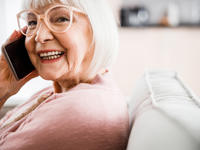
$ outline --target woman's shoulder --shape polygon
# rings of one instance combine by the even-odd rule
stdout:
[[[77,125],[77,123],[87,126],[89,122],[93,122],[92,126],[93,125],[97,125],[102,124],[106,125],[111,128],[116,127],[116,124],[121,125],[124,129],[127,123],[127,126],[129,121],[128,118],[128,114],[127,105],[124,97],[118,88],[115,87],[108,78],[102,77],[97,77],[93,83],[91,84],[82,83],[67,92],[61,93],[55,93],[44,101],[33,113],[34,118],[38,118],[46,120],[47,117],[52,121],[58,122],[73,123]],[[115,123],[114,125],[110,122]],[[45,122],[48,123],[50,122]]]
[[[33,111],[29,114],[24,123],[19,126],[18,131],[19,135],[18,139],[20,139],[21,132],[25,133],[22,139],[26,138],[31,140],[35,147],[44,145],[48,141],[50,147],[56,149],[55,145],[64,149],[93,149],[98,150],[103,149],[116,150],[120,150],[125,149],[127,143],[127,139],[129,134],[129,125],[128,114],[127,110],[126,103],[121,92],[111,87],[106,80],[100,80],[95,83],[89,84],[84,83],[79,85],[73,89],[67,92],[63,93],[55,93],[49,97],[44,101]],[[36,94],[37,96],[52,90],[48,88],[44,90]],[[40,141],[38,143],[38,137],[40,137]]]
[[[54,93],[54,94],[51,98],[46,101],[50,106],[51,104],[55,107],[72,106],[77,109],[83,110],[85,109],[88,110],[93,110],[95,114],[99,112],[97,110],[106,112],[107,111],[112,110],[112,112],[116,111],[115,114],[120,113],[121,110],[126,111],[127,111],[127,104],[124,96],[115,83],[112,79],[112,77],[108,74],[109,75],[102,76],[98,75],[93,81],[91,84],[85,83],[81,83],[75,87],[68,91],[63,93]]]
[[[75,91],[59,95],[61,94],[56,94],[51,97],[44,105],[44,107],[41,106],[35,113],[34,117],[30,119],[33,125],[38,125],[34,128],[42,128],[42,132],[47,132],[55,133],[55,137],[61,136],[58,138],[66,139],[65,143],[72,139],[78,144],[77,146],[81,143],[85,143],[84,147],[90,146],[94,149],[98,149],[97,146],[100,149],[105,149],[105,147],[111,147],[108,149],[123,149],[125,148],[129,131],[129,125],[128,114],[125,102],[122,99],[119,94],[106,90],[102,89],[92,89],[93,91],[86,89],[84,90]]]
[[[95,87],[93,88],[88,88],[70,91],[65,93],[56,93],[46,100],[45,103],[40,106],[39,109],[43,107],[50,108],[51,108],[50,112],[48,113],[60,113],[67,114],[70,112],[68,111],[73,112],[72,116],[78,116],[82,114],[85,114],[79,119],[90,119],[96,119],[97,117],[101,117],[101,118],[105,117],[104,120],[105,122],[105,119],[114,119],[118,120],[121,116],[122,118],[127,115],[127,105],[124,96],[118,91],[101,88]]]

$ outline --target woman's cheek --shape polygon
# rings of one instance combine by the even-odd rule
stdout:
[[[33,49],[34,45],[31,39],[31,38],[26,37],[25,44],[25,46],[28,52],[31,52],[34,48]]]
[[[36,58],[34,58],[35,56],[34,57],[35,52],[34,54],[35,46],[34,41],[30,38],[26,38],[25,42],[25,46],[27,50],[27,51],[32,63],[33,63],[33,66],[36,62]]]

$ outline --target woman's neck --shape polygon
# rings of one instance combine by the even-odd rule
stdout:
[[[84,80],[85,79],[75,78],[68,80],[54,81],[54,85],[53,83],[55,93],[60,93],[65,92],[77,85],[77,84],[82,83],[91,83],[92,81],[96,76],[96,75],[90,79]],[[106,73],[107,72],[109,71],[105,69],[103,69],[96,74],[102,74],[102,75]]]
[[[77,85],[77,84],[81,82],[78,80],[72,79],[74,80],[70,80],[58,81],[54,81],[54,89],[55,93],[60,93],[65,92]]]

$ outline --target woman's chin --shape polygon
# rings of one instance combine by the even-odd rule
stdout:
[[[38,74],[45,80],[50,80],[55,81],[59,79],[59,76],[56,76],[54,73],[53,75],[49,74]]]

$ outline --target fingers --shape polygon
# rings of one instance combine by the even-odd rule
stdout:
[[[21,80],[26,80],[27,81],[38,76],[38,72],[35,70],[33,71],[25,77]]]
[[[19,39],[22,35],[23,34],[19,31],[17,31],[15,30],[8,39],[8,43],[14,42],[15,40]]]
[[[23,33],[26,33],[27,29],[27,26],[26,26],[22,28]]]
[[[23,36],[23,34],[19,31],[14,30],[14,31],[6,41],[3,45],[4,46],[8,44],[13,42]],[[27,30],[25,28],[22,30]]]
[[[35,70],[19,81],[21,86],[22,85],[23,85],[30,80],[38,76],[38,72]]]
[[[19,31],[14,30],[14,31],[6,41],[1,47],[1,51],[3,48],[4,47],[8,44],[13,42],[23,36],[21,32]],[[26,30],[26,28],[22,29],[25,30]]]
[[[1,52],[3,48],[8,44],[13,42],[22,36],[21,32],[14,30],[14,31],[6,41],[1,47]],[[0,61],[5,61],[5,59],[3,55],[0,56]]]
[[[18,33],[15,29],[14,31],[11,35],[8,40],[11,40],[17,37]]]

